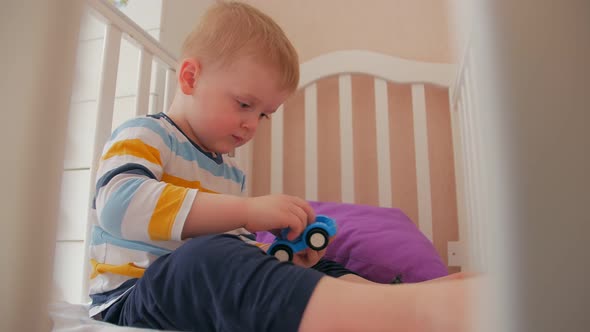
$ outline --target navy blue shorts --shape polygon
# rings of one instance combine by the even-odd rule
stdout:
[[[149,266],[142,278],[136,280],[135,286],[119,300],[102,313],[103,320],[117,325],[183,331],[297,331],[307,304],[319,280],[326,275],[338,277],[351,272],[335,262],[321,261],[310,270],[288,263],[282,263],[253,245],[247,244],[234,235],[210,235],[193,238],[170,254],[161,257]]]

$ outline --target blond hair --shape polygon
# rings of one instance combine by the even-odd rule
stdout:
[[[227,64],[242,56],[254,56],[260,63],[272,66],[280,73],[281,77],[279,83],[283,89],[294,91],[297,87],[299,80],[299,63],[298,56],[293,46],[286,36],[283,30],[268,16],[252,6],[238,2],[218,1],[206,11],[198,25],[187,37],[182,48],[182,58],[195,57],[204,64]]]

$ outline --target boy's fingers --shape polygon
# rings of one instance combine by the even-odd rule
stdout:
[[[293,240],[302,233],[305,226],[300,218],[294,215],[290,215],[290,224],[293,226],[290,226],[290,230],[287,236],[287,238],[291,241]]]
[[[303,225],[305,225],[307,220],[307,216],[305,211],[302,208],[295,204],[291,204],[289,208],[289,211],[299,219]]]
[[[298,197],[293,197],[294,199],[295,204],[296,204],[305,212],[306,216],[306,220],[308,223],[312,223],[315,219],[315,213],[314,211],[308,202]]]

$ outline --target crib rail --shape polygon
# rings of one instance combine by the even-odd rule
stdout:
[[[98,162],[101,156],[102,150],[112,131],[113,116],[115,101],[115,94],[120,51],[122,38],[124,38],[137,46],[140,50],[138,62],[137,94],[135,114],[138,116],[148,114],[152,61],[156,59],[164,68],[166,72],[163,111],[168,108],[172,100],[175,87],[175,70],[177,62],[176,58],[157,41],[138,25],[121,12],[109,2],[105,0],[86,0],[91,14],[106,24],[104,39],[97,106],[96,130],[94,140],[89,186],[92,200]],[[87,299],[88,280],[85,275],[89,269],[89,259],[88,246],[86,243],[84,265],[85,263],[82,294],[83,300]],[[86,232],[86,240],[90,239],[90,232],[94,216],[89,208]],[[156,107],[156,112],[163,110]]]
[[[146,32],[138,25],[121,12],[108,1],[106,0],[87,0],[88,6],[92,9],[94,14],[104,22],[115,27],[129,36],[131,41],[143,48],[146,52],[155,56],[171,68],[175,68],[176,64],[176,60],[175,56],[163,47],[159,42]]]
[[[477,87],[473,48],[470,40],[467,41],[455,80],[451,100],[454,146],[456,147],[455,154],[455,162],[457,170],[457,190],[458,202],[460,242],[449,243],[449,251],[465,253],[461,255],[449,255],[449,259],[455,260],[455,264],[461,265],[473,270],[485,270],[485,242],[486,214],[484,210],[485,206],[485,182],[482,176],[484,172],[484,165],[481,161],[482,136],[481,130],[478,126],[481,122],[478,103],[479,99]]]

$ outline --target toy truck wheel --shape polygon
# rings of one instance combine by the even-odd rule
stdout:
[[[319,251],[327,247],[329,239],[329,234],[324,230],[319,228],[309,231],[306,237],[306,243],[310,248],[314,250]]]
[[[292,261],[293,257],[293,253],[291,249],[287,246],[283,245],[276,245],[272,250],[271,255],[278,259],[280,262]]]

